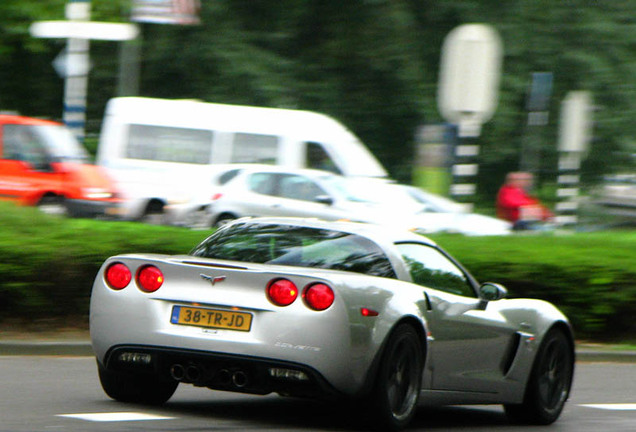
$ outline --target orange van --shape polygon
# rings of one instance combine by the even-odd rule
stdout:
[[[120,200],[113,182],[101,168],[88,163],[89,155],[66,127],[60,123],[16,115],[0,114],[0,199],[16,201],[23,205],[36,205],[46,212],[82,217],[90,217],[102,215],[113,216],[119,214]]]

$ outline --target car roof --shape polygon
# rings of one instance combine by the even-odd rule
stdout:
[[[240,163],[238,164],[229,164],[222,166],[219,172],[221,173],[233,170],[240,170],[246,172],[265,172],[274,173],[297,174],[303,175],[314,178],[324,176],[337,176],[341,177],[340,175],[327,171],[308,168],[292,168],[278,165],[274,165],[253,163]]]
[[[336,231],[358,235],[369,239],[384,247],[397,242],[415,242],[424,243],[433,246],[438,246],[434,241],[424,236],[408,230],[370,223],[354,222],[346,220],[330,221],[314,218],[278,217],[244,217],[236,220],[224,226],[222,229],[239,223],[256,224],[263,224],[286,225]]]
[[[4,114],[0,113],[0,123],[12,124],[31,125],[54,125],[58,126],[62,124],[52,120],[30,117],[18,115],[8,114]]]

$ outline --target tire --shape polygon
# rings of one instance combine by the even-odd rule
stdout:
[[[541,425],[548,425],[557,420],[568,398],[572,383],[574,367],[574,358],[569,339],[563,331],[558,329],[553,329],[547,333],[537,353],[529,380],[523,402],[517,405],[503,405],[508,418],[517,423]]]
[[[62,217],[69,216],[69,211],[63,196],[45,196],[38,202],[37,206],[41,212],[49,215]]]
[[[400,324],[391,334],[382,355],[374,388],[371,397],[374,410],[374,426],[377,430],[388,431],[398,431],[406,427],[416,413],[424,364],[424,352],[421,340],[415,329],[407,324]]]
[[[232,221],[238,218],[234,214],[224,213],[219,216],[214,223],[213,228],[219,228]]]
[[[112,371],[106,369],[98,363],[98,371],[100,382],[104,391],[111,398],[121,402],[136,403],[152,405],[159,405],[165,403],[174,393],[178,385],[178,381],[163,379],[154,375],[140,375],[124,373]]]
[[[164,212],[164,208],[162,203],[157,201],[151,201],[147,206],[143,214],[140,218],[140,222],[147,224],[154,225],[164,225],[166,222],[166,216]]]

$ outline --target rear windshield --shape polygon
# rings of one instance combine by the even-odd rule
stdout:
[[[395,273],[387,257],[375,243],[366,238],[348,233],[314,228],[272,224],[239,223],[218,231],[199,245],[190,254],[194,256],[236,261],[349,271],[369,275],[396,278]]]

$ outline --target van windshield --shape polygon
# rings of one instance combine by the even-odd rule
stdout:
[[[30,163],[41,168],[52,161],[70,161],[83,163],[87,161],[89,155],[67,128],[61,125],[38,125],[6,124],[3,128],[3,137],[4,145],[3,158],[21,160]]]
[[[40,141],[50,157],[57,161],[86,163],[90,156],[67,128],[63,126],[49,125],[39,125],[37,126],[28,126],[32,131],[36,138]]]

